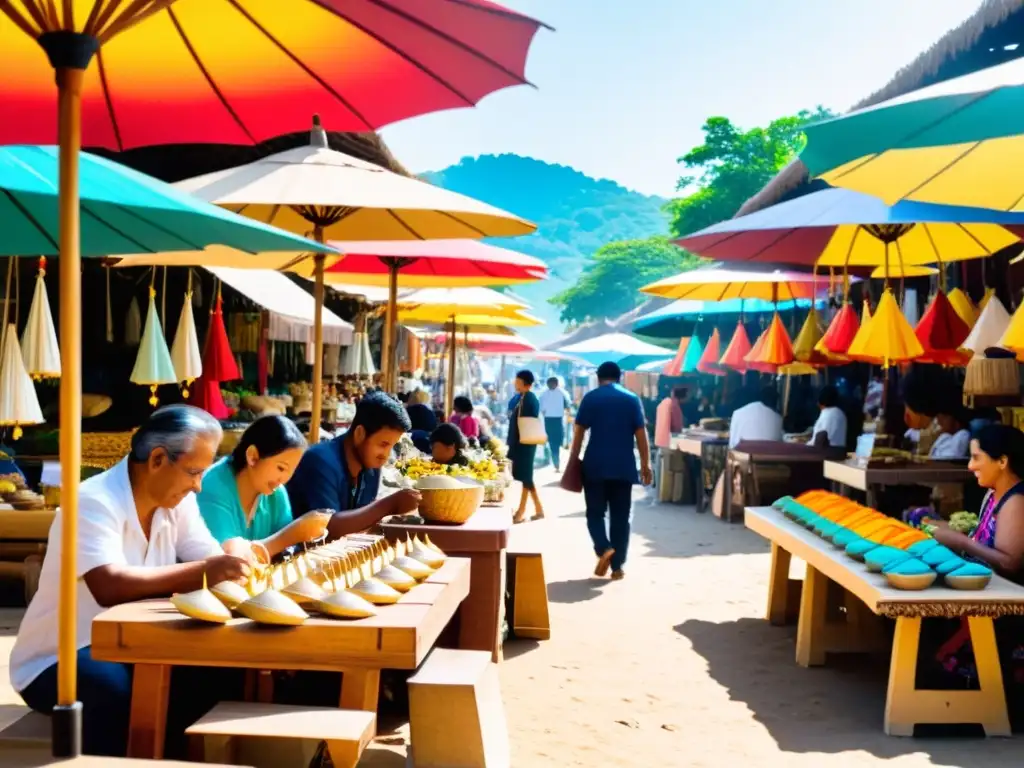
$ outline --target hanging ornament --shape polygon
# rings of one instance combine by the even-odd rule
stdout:
[[[27,371],[33,379],[59,378],[61,372],[60,355],[55,328],[52,317],[44,279],[46,272],[46,257],[41,257],[27,323],[22,335],[21,346]]]
[[[876,365],[882,365],[884,360],[864,353],[864,344],[869,335],[867,327],[872,319],[869,301],[865,299],[862,305],[862,309],[857,332],[849,346],[846,355],[848,359],[864,362]],[[891,290],[887,288],[884,290]]]
[[[149,301],[145,325],[136,361],[130,379],[134,383],[144,386],[149,386],[151,394],[148,402],[155,408],[158,404],[157,389],[159,385],[176,383],[177,379],[173,362],[170,355],[157,312],[155,288],[151,285],[149,292]]]
[[[885,368],[892,364],[916,359],[924,353],[924,349],[900,309],[891,289],[885,289],[874,314],[864,323],[846,353],[852,358],[872,362],[876,361]]]
[[[718,361],[721,355],[721,342],[719,329],[715,328],[702,353],[696,367],[699,372],[716,376],[720,376],[725,375],[726,371],[719,365]]]
[[[793,362],[794,358],[791,340],[777,311],[768,326],[745,357],[749,368],[769,373],[775,373],[780,366]]]
[[[662,370],[662,373],[667,376],[680,376],[683,370],[683,364],[686,353],[691,341],[691,337],[682,337],[676,352],[672,360],[667,363]]]
[[[135,346],[140,343],[142,330],[142,325],[141,312],[136,297],[133,296],[128,309],[125,322],[124,338],[126,346]]]
[[[241,378],[235,357],[232,351],[224,323],[222,296],[219,287],[212,312],[211,310],[209,327],[203,352],[203,369],[206,375],[211,381],[220,382],[231,381]]]
[[[976,355],[984,355],[986,349],[1001,346],[1010,324],[1010,316],[1002,302],[993,295],[989,299],[980,313],[977,321],[962,346]],[[1016,341],[1011,336],[1010,341]]]
[[[825,365],[832,361],[827,353],[821,351],[817,348],[823,337],[823,332],[820,325],[816,308],[812,306],[796,338],[793,342],[793,356],[796,361],[813,365]],[[801,375],[791,371],[789,375]]]
[[[821,339],[815,346],[815,350],[831,356],[844,356],[860,327],[860,321],[850,302],[846,302],[835,315]]]
[[[748,367],[745,357],[751,350],[750,341],[742,321],[740,321],[718,364],[741,373],[746,371]]]
[[[202,360],[192,310],[191,293],[189,290],[185,295],[171,351],[171,356],[174,367],[176,379],[181,385],[182,395],[186,400],[189,396],[189,387],[203,372]]]
[[[978,310],[979,314],[984,311],[990,301],[995,295],[995,289],[991,287],[986,287],[984,294],[978,305]]]
[[[973,328],[977,320],[979,311],[965,292],[958,287],[948,293],[947,298],[950,304],[959,316],[967,325],[969,329]]]
[[[42,424],[44,421],[33,383],[26,369],[14,324],[9,324],[4,335],[3,351],[0,355],[0,426],[13,426],[12,439],[17,440],[22,436],[22,425]]]
[[[970,332],[968,324],[960,317],[943,291],[939,290],[914,330],[916,336],[925,350],[920,362],[950,365],[965,365],[970,357],[970,353],[960,348]]]
[[[1024,310],[1024,304],[1021,304],[1011,317],[1009,323],[998,344],[1000,347],[1011,350],[1017,354],[1018,360],[1024,360]]]
[[[697,371],[697,366],[701,359],[703,352],[703,348],[699,338],[695,333],[691,338],[684,355],[681,365],[681,373],[693,373]]]

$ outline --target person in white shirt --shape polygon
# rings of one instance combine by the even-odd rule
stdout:
[[[733,412],[730,423],[729,440],[728,444],[730,449],[734,448],[743,440],[771,441],[781,441],[783,434],[783,417],[776,411],[778,396],[773,386],[761,388],[758,398]]]
[[[969,416],[959,407],[942,408],[936,415],[935,420],[940,430],[940,434],[936,439],[929,452],[929,459],[964,459],[969,458],[970,451],[971,433],[966,427],[969,422]]]
[[[819,392],[818,403],[821,412],[812,429],[810,444],[820,448],[845,450],[847,437],[847,417],[839,406],[839,394],[837,388],[831,385],[827,385]]]
[[[77,570],[77,690],[82,709],[83,752],[94,755],[119,756],[126,752],[131,698],[132,666],[94,660],[90,653],[92,620],[106,608],[124,603],[199,589],[205,576],[210,585],[226,580],[242,582],[249,576],[247,553],[227,554],[208,531],[200,515],[196,499],[204,472],[213,462],[222,434],[220,424],[207,412],[183,405],[160,408],[133,434],[130,454],[114,467],[81,483],[79,499]],[[33,710],[50,715],[57,706],[57,629],[62,517],[58,510],[52,525],[38,588],[21,623],[10,661],[11,684]],[[190,685],[187,693],[172,696],[168,724],[168,753],[184,749],[183,730],[215,702],[202,693],[214,694],[210,669],[183,668],[175,671],[174,685],[177,689],[182,674],[197,673],[204,682]]]
[[[565,434],[565,418],[570,406],[570,399],[566,391],[561,387],[558,377],[550,377],[547,381],[547,389],[539,396],[541,416],[544,420],[545,428],[548,439],[547,447],[556,472],[560,470],[560,451],[564,444]]]

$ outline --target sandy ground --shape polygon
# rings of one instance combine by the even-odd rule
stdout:
[[[544,550],[553,628],[552,640],[541,643],[516,641],[507,644],[501,677],[513,750],[513,766],[534,768],[582,766],[607,768],[661,766],[733,768],[740,766],[1019,766],[1021,741],[972,738],[890,738],[882,733],[887,663],[862,657],[831,658],[824,668],[801,669],[794,663],[794,629],[769,626],[762,618],[769,561],[767,545],[755,534],[707,515],[697,516],[691,507],[650,504],[639,490],[626,580],[614,583],[591,578],[593,557],[583,518],[581,498],[558,490],[551,473],[539,473],[549,520],[516,527],[515,536]],[[360,765],[402,768],[406,729],[383,734]],[[6,660],[17,622],[17,612],[0,612],[0,659]],[[0,669],[0,705],[18,701],[7,685],[6,669]]]

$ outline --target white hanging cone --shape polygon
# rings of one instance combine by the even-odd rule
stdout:
[[[983,355],[986,348],[1000,346],[1002,338],[1010,323],[1010,316],[1002,302],[997,297],[992,296],[985,306],[971,332],[961,347],[971,351],[976,355]]]
[[[360,347],[361,351],[359,363],[359,375],[367,378],[372,377],[376,374],[376,370],[370,348],[368,334],[363,333],[360,342]]]
[[[60,355],[57,338],[44,281],[45,265],[40,266],[27,323],[22,336],[21,345],[26,369],[33,379],[58,378],[61,373]]]
[[[17,336],[16,327],[10,324],[5,335],[4,347],[0,356],[0,426],[14,426],[12,438],[17,440],[21,435],[21,426],[26,425],[43,423],[44,421],[33,383],[26,369]]]
[[[189,388],[194,380],[200,377],[202,373],[202,358],[192,310],[192,293],[186,293],[173,343],[171,350],[171,357],[177,381],[181,384],[183,397],[188,398],[189,394]]]
[[[124,335],[124,341],[127,346],[134,346],[140,344],[141,328],[141,313],[137,299],[133,296],[126,315]]]
[[[353,376],[357,375],[358,371],[359,358],[361,354],[361,339],[362,333],[356,332],[354,336],[351,344],[343,348],[341,353],[340,372],[341,376]]]
[[[159,385],[176,383],[178,380],[158,316],[155,300],[156,291],[151,288],[145,327],[143,333],[137,358],[130,379],[134,383],[150,387],[151,395],[149,402],[155,407],[159,402],[155,392]]]

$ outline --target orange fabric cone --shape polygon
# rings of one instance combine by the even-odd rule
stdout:
[[[697,370],[700,372],[717,376],[725,375],[726,371],[719,365],[719,359],[721,355],[721,342],[719,330],[716,328],[709,339],[707,345],[704,349],[700,359],[697,364]]]
[[[766,330],[760,336],[752,349],[744,358],[751,369],[774,373],[778,367],[793,362],[794,358],[792,344],[784,325],[779,315],[775,313],[771,322]]]
[[[680,376],[687,348],[690,341],[690,337],[684,337],[680,339],[679,347],[674,357],[664,368],[662,374],[669,376]]]
[[[751,345],[746,331],[741,321],[737,326],[736,330],[720,360],[718,365],[740,372],[745,372],[748,367],[745,357],[751,350]]]

